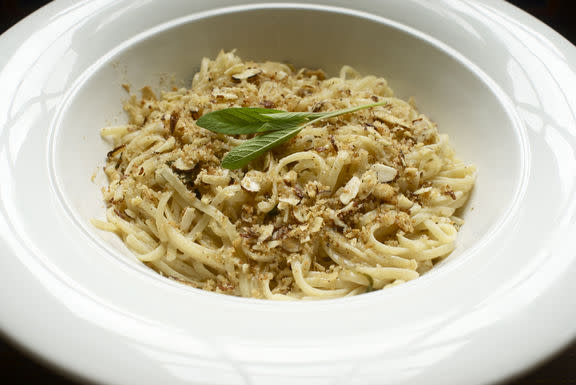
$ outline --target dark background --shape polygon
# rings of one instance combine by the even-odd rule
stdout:
[[[77,385],[30,359],[24,354],[17,350],[0,336],[0,382],[4,385]],[[575,10],[576,0],[509,0],[514,4],[530,13],[549,25],[573,43],[576,43],[576,29]],[[565,385],[576,385],[576,343],[548,362],[521,377],[508,385],[538,385],[542,384]],[[49,2],[45,0],[0,0],[0,34],[4,31],[35,10]]]

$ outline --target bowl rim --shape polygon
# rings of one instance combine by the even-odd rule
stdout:
[[[312,301],[273,301],[261,299],[238,297],[201,290],[168,278],[164,277],[144,266],[135,266],[132,260],[96,235],[97,230],[82,218],[68,198],[64,188],[64,183],[58,173],[58,138],[61,134],[63,122],[75,99],[82,90],[86,82],[103,67],[113,62],[125,51],[160,33],[190,23],[224,15],[257,11],[262,9],[316,11],[350,16],[382,24],[418,39],[453,59],[487,87],[506,112],[513,128],[520,154],[519,153],[520,182],[514,191],[512,200],[506,210],[497,217],[488,230],[461,253],[456,260],[441,264],[417,279],[383,291],[376,291],[362,295],[394,295],[394,291],[401,290],[407,285],[416,285],[423,280],[434,280],[448,265],[465,263],[493,238],[495,234],[511,220],[519,208],[521,200],[526,193],[529,171],[527,166],[530,156],[526,128],[514,108],[510,99],[494,80],[472,62],[448,45],[416,29],[383,17],[356,10],[333,6],[309,4],[281,3],[272,4],[251,4],[243,6],[233,6],[218,8],[196,13],[165,22],[147,30],[123,42],[109,51],[83,72],[65,94],[51,124],[51,133],[49,137],[49,173],[51,188],[55,191],[60,204],[66,213],[84,233],[85,238],[90,240],[92,246],[99,248],[130,268],[135,269],[146,276],[183,291],[193,291],[199,294],[212,296],[217,300],[222,298],[233,302],[282,307],[291,306],[314,306]],[[323,303],[350,301],[356,301],[359,296],[322,299]]]
[[[567,276],[576,271],[576,258],[572,249],[563,250],[560,245],[569,247],[570,235],[576,227],[572,214],[576,212],[576,202],[565,198],[575,190],[572,185],[551,175],[550,180],[559,184],[548,187],[559,190],[556,201],[549,203],[555,207],[562,205],[563,213],[550,213],[558,222],[550,239],[559,242],[555,245],[540,245],[538,252],[546,253],[548,266],[526,267],[522,274],[517,274],[518,281],[501,292],[503,298],[491,299],[495,305],[490,308],[480,306],[468,315],[469,319],[460,314],[461,328],[475,321],[497,318],[493,323],[475,325],[475,334],[452,331],[453,340],[466,340],[466,346],[474,344],[476,350],[490,345],[479,340],[492,337],[490,332],[499,330],[499,342],[508,341],[503,329],[518,337],[526,337],[511,355],[489,372],[481,373],[468,366],[473,377],[468,383],[482,383],[502,380],[517,374],[540,361],[569,343],[576,334],[576,327],[573,323],[576,313],[573,300],[563,294],[574,289],[575,284],[567,280]],[[22,181],[10,176],[15,163],[6,157],[5,149],[12,145],[4,139],[16,125],[5,107],[0,107],[0,174],[12,182],[9,186],[0,186],[0,225],[7,230],[0,237],[0,245],[11,258],[0,258],[0,267],[9,274],[4,282],[0,283],[4,289],[23,289],[30,294],[17,305],[50,306],[62,310],[61,314],[51,316],[51,322],[65,320],[74,325],[76,335],[96,342],[95,337],[116,335],[119,331],[101,330],[106,325],[102,318],[94,318],[91,323],[72,311],[82,307],[84,299],[92,301],[89,307],[93,310],[98,306],[99,316],[122,312],[80,288],[60,271],[55,271],[49,259],[36,257],[42,253],[30,239],[17,215],[19,207],[14,195],[15,189]],[[517,32],[516,41],[509,40],[506,46],[521,49],[515,45],[523,36],[522,46],[534,56],[523,56],[527,61],[540,60],[549,73],[537,75],[554,77],[554,73],[565,75],[572,81],[575,77],[576,51],[573,46],[546,26],[506,3],[489,0],[463,1],[457,4],[447,0],[431,6],[435,10],[451,11],[456,15],[484,21],[495,20],[491,26],[504,33]],[[111,365],[107,372],[97,372],[95,366],[65,350],[79,343],[63,337],[59,347],[47,342],[55,342],[51,337],[30,329],[30,322],[34,322],[35,315],[18,308],[14,299],[0,292],[0,303],[7,310],[0,319],[0,329],[11,339],[60,368],[93,381],[123,383],[126,379],[121,372],[113,373],[118,367]],[[23,55],[18,46],[66,13],[77,23],[85,16],[91,16],[112,4],[113,0],[99,0],[77,4],[69,0],[62,0],[53,3],[29,17],[0,37],[0,47],[11,53],[0,59],[0,84],[14,85],[13,80],[20,81],[25,74],[17,71],[7,80],[6,69]],[[527,115],[522,115],[524,123],[529,127],[528,140],[531,156],[527,170],[530,185],[526,187],[526,202],[534,203],[532,187],[535,177],[561,169],[573,176],[574,159],[563,157],[566,163],[544,171],[539,163],[545,159],[551,161],[559,160],[562,154],[554,151],[543,155],[543,146],[558,144],[558,137],[537,140],[534,122],[528,121]],[[573,134],[576,99],[568,94],[566,85],[555,83],[548,90],[557,91],[564,98],[558,102],[572,114],[558,126],[545,127],[550,134]],[[239,351],[227,350],[224,361],[242,366],[246,362],[237,360]],[[68,295],[80,293],[79,297],[56,298],[46,290],[57,286]],[[531,334],[538,331],[537,324],[547,324],[551,319],[555,321],[556,328],[540,335]],[[238,336],[229,337],[230,341],[218,341],[218,346],[230,349],[239,341]],[[11,97],[20,83],[0,91],[0,100]],[[522,319],[528,319],[535,325],[522,325],[522,331],[515,332],[506,322],[517,321],[511,326],[519,326]],[[339,310],[352,312],[372,301],[363,300],[346,309],[338,304]],[[137,319],[125,311],[123,315],[142,326],[152,327],[147,319]],[[377,4],[369,0],[362,0],[347,6],[356,8]],[[242,351],[254,357],[255,362],[271,352],[265,349],[259,356],[249,349]],[[468,374],[456,371],[447,382],[468,378]],[[24,54],[26,63],[34,62],[42,52]],[[555,116],[545,117],[548,106],[544,105],[540,109],[541,116],[556,124]],[[423,0],[408,0],[405,6],[425,4]],[[476,54],[462,49],[470,60],[480,60]],[[115,343],[126,346],[132,342],[127,338],[120,341],[118,336]],[[569,139],[561,138],[571,151],[576,147]],[[541,256],[529,256],[534,264],[542,261]],[[351,351],[357,348],[350,341],[343,339]],[[442,36],[443,30],[431,28],[434,35]],[[243,314],[232,302],[228,309]],[[60,36],[44,29],[52,40]],[[525,242],[533,244],[537,240],[527,235]],[[320,304],[314,313],[318,314],[325,308]],[[346,319],[355,319],[353,314],[342,314]],[[478,14],[466,13],[460,7],[468,6],[467,10]],[[67,32],[73,31],[79,24],[74,24]],[[370,335],[370,339],[377,340],[380,336]],[[449,336],[443,335],[444,346]],[[320,0],[316,3],[337,3]],[[84,336],[80,330],[91,331]],[[487,364],[481,359],[478,366]],[[173,0],[174,5],[184,1]],[[228,3],[237,3],[231,0],[222,0]],[[85,10],[73,15],[72,11]],[[515,226],[528,225],[516,222]],[[128,2],[120,1],[118,7]],[[510,94],[510,87],[503,92]],[[282,310],[273,316],[281,316]],[[553,317],[546,312],[554,312]],[[357,338],[367,337],[357,334]]]

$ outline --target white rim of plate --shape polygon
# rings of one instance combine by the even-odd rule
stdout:
[[[62,188],[62,182],[56,170],[56,139],[60,132],[62,121],[75,97],[88,79],[103,66],[113,61],[120,52],[158,33],[191,22],[220,15],[263,9],[301,9],[339,13],[343,13],[390,26],[420,39],[441,50],[461,63],[485,84],[494,94],[513,122],[520,150],[520,167],[522,171],[520,182],[515,191],[513,200],[508,208],[481,238],[450,263],[439,266],[418,279],[379,293],[377,295],[393,295],[395,290],[400,290],[407,285],[417,285],[425,279],[433,279],[445,269],[464,263],[492,239],[497,232],[507,224],[516,213],[526,192],[529,169],[525,165],[530,162],[530,154],[525,126],[515,110],[510,99],[495,82],[477,66],[449,46],[415,29],[386,18],[340,7],[282,3],[276,4],[253,4],[245,6],[226,7],[200,12],[169,21],[135,36],[115,47],[81,74],[66,94],[53,119],[47,151],[51,186],[56,193],[60,203],[65,211],[83,231],[86,238],[91,240],[93,246],[101,248],[121,262],[134,269],[166,284],[188,291],[198,291],[200,290],[161,276],[143,265],[136,266],[117,250],[96,236],[92,225],[84,220],[73,208]],[[229,296],[223,296],[226,300],[257,303],[261,304],[262,300]],[[293,304],[308,306],[313,306],[312,302],[272,302],[273,306],[289,306]],[[323,302],[340,301],[354,301],[358,296],[322,300]],[[200,291],[203,294],[214,295],[221,299],[222,294]]]
[[[18,215],[20,208],[14,199],[14,192],[23,182],[15,177],[10,180],[14,185],[0,187],[1,206],[0,226],[3,230],[0,245],[6,247],[8,258],[1,259],[0,266],[16,275],[7,277],[4,289],[23,289],[28,287],[33,295],[16,300],[26,306],[40,306],[40,299],[48,305],[63,309],[69,307],[70,313],[52,314],[47,310],[51,324],[59,323],[68,325],[75,333],[90,331],[94,333],[83,336],[88,340],[80,343],[74,338],[66,336],[59,339],[43,335],[42,331],[32,331],[28,325],[34,325],[35,316],[15,306],[15,300],[4,294],[0,295],[0,302],[7,310],[4,316],[0,318],[0,326],[5,333],[25,347],[61,368],[91,380],[114,383],[126,383],[128,369],[136,369],[138,364],[154,362],[158,367],[160,360],[133,359],[121,364],[110,362],[108,370],[98,371],[94,364],[79,357],[74,362],[73,348],[89,342],[95,343],[100,336],[106,346],[122,349],[134,342],[131,337],[138,336],[135,330],[132,336],[119,319],[108,325],[119,328],[115,330],[102,328],[104,317],[116,317],[112,312],[131,321],[131,325],[139,325],[145,330],[168,334],[161,336],[172,344],[180,333],[176,333],[174,327],[184,325],[176,323],[168,325],[166,319],[153,317],[136,305],[132,308],[118,306],[125,298],[112,301],[105,293],[93,291],[92,282],[79,283],[75,278],[67,275],[62,266],[56,268],[55,262],[45,256],[46,251],[38,247],[38,239],[34,239],[34,234],[23,232],[27,225]],[[576,265],[573,250],[567,253],[558,246],[536,244],[538,252],[545,253],[554,266],[566,269],[553,274],[543,268],[527,267],[517,274],[519,281],[501,293],[502,297],[496,299],[485,296],[478,311],[448,317],[452,326],[459,325],[465,333],[459,335],[457,330],[440,333],[438,343],[448,348],[448,341],[466,340],[465,346],[474,346],[468,356],[478,359],[476,371],[467,366],[473,378],[469,378],[467,373],[455,373],[445,383],[456,383],[468,378],[470,383],[482,383],[499,380],[524,370],[568,343],[576,333],[576,328],[573,324],[575,310],[565,309],[565,305],[574,304],[574,300],[560,294],[575,288],[566,277],[576,270]],[[313,314],[323,321],[323,312],[357,321],[357,315],[341,313],[348,311],[362,311],[368,314],[371,306],[405,298],[419,288],[430,288],[429,282],[433,276],[461,269],[467,258],[463,254],[459,261],[454,261],[442,269],[409,285],[378,295],[373,294],[344,300],[324,301],[320,304],[295,303],[287,304],[273,304],[266,302],[232,298],[204,293],[195,293],[194,297],[199,309],[211,309],[217,316],[229,312],[238,316],[240,326],[249,326],[250,311],[272,320],[281,319],[283,314],[294,312],[298,314]],[[543,61],[544,51],[537,51],[544,46],[557,53],[556,61],[544,66],[549,72],[553,64],[556,71],[564,70],[563,75],[569,75],[569,80],[574,80],[574,60],[576,56],[574,47],[542,24],[502,2],[486,0],[473,2],[467,1],[456,2],[445,0],[432,7],[438,10],[457,13],[486,21],[489,16],[494,18],[492,27],[504,30],[511,27],[518,28],[532,38],[522,42],[527,51],[531,51],[536,60]],[[4,71],[0,71],[0,84],[6,84],[6,68],[8,61],[16,55],[18,46],[39,27],[44,23],[42,18],[62,16],[69,12],[86,9],[71,18],[71,27],[59,35],[48,35],[54,41],[80,27],[81,17],[90,17],[114,4],[111,0],[87,2],[58,1],[31,16],[0,38],[0,46],[11,52],[0,63]],[[248,382],[250,372],[257,363],[267,363],[268,370],[281,361],[265,355],[273,351],[261,340],[256,341],[252,347],[239,346],[237,342],[245,342],[248,335],[238,331],[236,335],[226,337],[231,341],[223,341],[215,330],[211,330],[209,338],[220,354],[216,360],[224,362],[239,373],[239,378]],[[536,176],[541,177],[545,171],[557,171],[539,169],[533,162],[554,160],[555,153],[543,154],[543,145],[551,147],[553,143],[549,144],[536,142],[530,136],[534,130],[526,114],[522,113],[522,119],[531,131],[521,136],[525,153],[523,160],[533,168],[525,167],[524,183],[519,188],[515,203],[498,225],[503,226],[505,221],[510,221],[518,213],[522,199],[526,205],[533,203],[534,198],[524,196]],[[537,326],[525,325],[518,337],[526,333],[526,341],[517,341],[520,346],[528,350],[524,352],[516,351],[514,357],[494,351],[492,358],[480,349],[491,345],[480,340],[492,337],[495,332],[503,343],[514,341],[506,339],[505,333],[515,335],[511,327],[518,324],[506,325],[514,320],[518,322],[523,319],[539,324],[555,320],[557,330],[545,335],[531,334],[539,330]],[[558,220],[556,234],[565,235],[576,227],[574,222],[575,202],[564,199],[574,190],[571,184],[557,186],[563,198],[551,203],[556,206],[566,203],[563,214],[548,218],[547,221]],[[13,134],[16,124],[8,118],[3,119],[4,110],[0,109],[0,140],[0,166],[4,169],[0,173],[5,177],[12,175],[10,168],[16,163],[8,159],[5,150],[9,145],[3,138]],[[551,71],[548,75],[556,81],[549,90],[560,94],[564,103],[561,107],[572,117],[566,120],[573,125],[576,101],[566,93],[567,87],[559,83]],[[323,352],[337,362],[347,355],[341,352],[328,354],[334,346],[318,337],[318,348],[314,353]],[[52,293],[39,290],[39,282],[54,284],[55,275],[63,286],[59,289],[64,298],[54,298]],[[181,285],[165,285],[165,289],[152,284],[152,289],[172,294],[174,288],[190,299],[191,289],[181,290]],[[364,341],[381,341],[381,335],[366,335],[360,332],[350,338]],[[342,338],[350,344],[346,346],[357,360],[368,355],[358,355],[359,345],[354,345],[349,338]],[[445,35],[440,27],[433,28],[422,36],[430,35],[440,42]],[[469,63],[479,59],[473,53],[467,52],[457,57]],[[554,132],[574,134],[574,125],[560,126]],[[8,87],[6,92],[19,89],[28,75],[24,73],[17,73],[19,83],[13,90]],[[369,6],[372,2],[367,0],[358,2],[354,5],[355,11],[363,14],[360,8]],[[187,341],[204,341],[203,337],[194,334],[187,328]],[[557,168],[564,172],[575,163],[573,159],[563,157],[570,164],[558,164]],[[484,63],[477,68],[490,79],[492,69]],[[150,337],[146,342],[154,350],[158,350],[162,343]],[[79,312],[74,312],[75,308],[85,311],[92,308],[90,323]],[[377,359],[375,364],[379,364],[387,356],[381,351],[375,350],[374,355]],[[467,330],[472,321],[481,321],[482,317],[473,318],[484,310],[486,319]],[[278,340],[279,345],[288,348],[303,342],[299,339],[291,345],[283,340]],[[58,94],[59,105],[66,96],[73,94],[74,89]],[[43,115],[44,121],[55,119],[53,109]],[[567,139],[562,142],[572,151],[576,148],[575,144]],[[141,274],[138,272],[129,278],[140,285]],[[535,284],[527,286],[525,278],[539,277]],[[71,224],[58,224],[59,229],[71,230]],[[156,374],[151,372],[150,378],[141,380],[152,384]],[[91,305],[83,304],[77,294],[90,300]],[[212,309],[213,302],[217,302],[226,309]],[[288,363],[300,362],[292,355],[288,355]],[[106,362],[104,352],[96,352],[97,357]],[[404,3],[423,5],[424,1],[414,0]],[[507,100],[510,90],[502,90],[502,97]],[[86,241],[91,238],[86,234],[75,242]],[[358,374],[356,368],[351,368],[346,375]],[[487,374],[485,364],[491,364],[493,371]],[[186,7],[183,1],[173,1],[176,6]],[[453,356],[451,365],[457,365],[460,361]],[[315,5],[296,4],[301,8],[314,7]],[[22,140],[20,150],[30,145]],[[542,258],[532,258],[532,263],[542,262]],[[208,354],[198,354],[212,363]],[[513,101],[513,110],[518,112],[518,104]],[[0,101],[12,96],[0,94]],[[272,332],[262,325],[263,334]],[[63,346],[54,346],[54,342],[60,340]],[[440,373],[430,379],[443,379]],[[284,3],[273,3],[278,7],[286,7]],[[526,244],[537,241],[534,239],[525,239]],[[129,2],[117,2],[119,8]],[[134,33],[135,39],[142,37],[141,33]],[[488,243],[489,237],[485,235],[482,242]],[[27,55],[32,64],[37,60]],[[328,324],[328,333],[335,333]],[[496,363],[497,359],[502,359],[502,366]],[[252,7],[262,7],[271,5],[261,4]],[[267,372],[262,365],[258,371]],[[461,10],[466,6],[470,14]],[[206,319],[198,322],[206,326]],[[255,348],[261,348],[263,352],[255,352]],[[455,52],[464,52],[459,46]],[[548,107],[541,106],[543,114]],[[232,1],[221,1],[228,4],[236,3]],[[320,370],[318,366],[309,373]],[[332,0],[328,5],[340,2]],[[374,326],[368,323],[366,330]],[[246,354],[248,358],[242,358],[241,354]],[[45,152],[49,146],[43,145]],[[493,234],[498,233],[493,226]],[[545,315],[547,311],[556,313]],[[353,6],[340,1],[348,7]],[[275,313],[267,315],[264,311]],[[49,197],[51,203],[55,197]],[[513,226],[522,226],[516,222]],[[567,257],[560,261],[560,256]],[[318,5],[324,9],[326,5]],[[173,345],[166,349],[174,349]],[[404,23],[394,21],[399,25]]]

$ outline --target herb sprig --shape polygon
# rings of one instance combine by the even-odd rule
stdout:
[[[236,147],[226,154],[222,160],[221,167],[229,169],[236,169],[241,168],[267,151],[285,142],[295,136],[306,126],[322,120],[366,109],[388,104],[388,100],[381,102],[358,106],[350,108],[326,112],[288,112],[274,109],[254,108],[229,108],[211,112],[202,116],[197,120],[196,124],[201,127],[217,133],[229,135],[254,134],[259,134]]]

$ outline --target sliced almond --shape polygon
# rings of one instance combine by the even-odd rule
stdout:
[[[404,195],[402,194],[401,193],[398,197],[398,201],[397,205],[400,209],[404,210],[408,210],[409,209],[413,206],[414,202],[413,202]]]
[[[390,125],[395,126],[400,126],[404,128],[410,129],[414,129],[412,125],[397,117],[383,111],[375,111],[374,114],[376,118]]]
[[[181,158],[179,158],[172,164],[173,168],[174,168],[181,171],[188,171],[194,168],[195,164],[191,162],[190,163],[186,162]]]
[[[297,252],[300,250],[300,241],[294,238],[287,238],[282,240],[282,248],[287,251],[292,253]]]
[[[371,166],[371,169],[375,171],[376,173],[377,179],[379,183],[386,183],[391,181],[394,180],[397,174],[397,170],[394,168],[386,165],[380,164],[375,164]]]
[[[343,188],[339,198],[342,203],[346,205],[352,201],[357,195],[361,184],[361,180],[357,176],[353,176]]]
[[[259,242],[262,242],[266,240],[271,237],[272,233],[273,233],[274,227],[272,224],[267,224],[269,225],[264,225],[260,227],[260,231],[261,233],[258,239]]]
[[[248,172],[244,177],[241,182],[241,186],[247,191],[252,192],[256,192],[260,191],[261,187],[261,185],[259,182],[257,176],[250,172]]]
[[[297,203],[300,203],[300,199],[295,196],[291,195],[292,196],[278,198],[280,202],[282,202],[286,203],[291,206],[295,206],[299,204]]]
[[[243,80],[251,78],[260,74],[262,71],[261,69],[253,68],[249,68],[244,71],[240,73],[232,75],[232,79],[233,78],[237,80]]]

